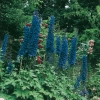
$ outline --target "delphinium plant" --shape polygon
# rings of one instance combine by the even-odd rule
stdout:
[[[24,58],[23,57],[27,56],[29,52],[29,48],[30,34],[31,34],[30,31],[30,26],[31,25],[27,24],[26,25],[24,28],[24,38],[21,44],[19,51],[18,50],[17,62],[20,63],[20,67],[19,65],[18,70],[20,70],[22,66],[22,62]]]
[[[76,62],[76,56],[77,44],[77,38],[75,37],[73,37],[71,41],[71,46],[69,59],[68,63],[69,61],[69,66],[74,65]]]
[[[1,59],[3,62],[6,54],[6,52],[8,42],[9,34],[5,34],[4,39],[2,44],[1,53]]]
[[[29,48],[28,45],[29,47],[30,34],[30,27],[29,26],[25,26],[24,29],[24,41],[23,41],[18,53],[18,56],[21,56],[19,57],[23,56],[28,53]]]
[[[6,70],[7,68],[7,73],[11,73],[14,67],[13,64],[13,60],[12,55],[13,57],[12,53],[13,55],[12,43],[13,45],[13,40],[12,36],[9,36],[9,39],[7,47],[6,55],[5,59],[6,59],[5,65],[7,61],[7,65],[4,66],[7,66]]]
[[[46,49],[47,57],[47,61],[51,62],[52,64],[53,59],[52,55],[54,52],[55,51],[54,46],[54,24],[55,20],[54,16],[51,16],[50,22],[49,26],[47,39],[46,44]]]
[[[85,96],[89,95],[89,93],[86,88],[86,84],[88,80],[87,79],[89,78],[89,74],[88,69],[89,71],[88,64],[88,58],[87,60],[88,56],[87,58],[88,55],[93,53],[94,40],[89,40],[88,43],[81,43],[81,47],[79,47],[80,55],[82,58],[82,66],[80,72],[80,73],[77,78],[75,85],[74,84],[75,89],[81,88],[80,89],[81,92],[79,93],[83,96]]]
[[[61,50],[61,41],[60,36],[56,38],[56,53],[59,57]]]
[[[40,22],[37,10],[35,11],[34,12],[32,20],[32,25],[28,24],[27,24],[25,28],[24,41],[23,41],[19,51],[18,53],[18,57],[17,57],[20,63],[20,69],[22,66],[22,59],[26,57],[27,57],[29,61],[29,58],[33,58],[37,56],[38,45],[40,30]]]
[[[29,44],[30,42],[29,47],[29,54],[27,54],[31,57],[32,57],[36,56],[38,47],[38,43],[40,31],[40,23],[38,17],[39,16],[33,15],[32,23],[31,30],[31,36],[30,40]]]
[[[7,70],[6,71],[7,73],[10,73],[12,70],[13,66],[12,66],[12,60],[11,60],[11,57],[12,55],[11,55],[11,47],[8,48],[9,44],[10,44],[11,40],[10,40],[10,37],[9,34],[5,34],[4,39],[2,44],[1,55],[0,56],[1,56],[1,60],[4,62],[4,64],[7,68],[6,68]],[[9,56],[8,56],[8,52],[10,52],[9,54]],[[10,51],[8,50],[10,48]],[[4,61],[7,60],[7,61]],[[9,58],[7,59],[7,58]],[[8,56],[8,57],[7,56]],[[6,58],[6,59],[5,58]],[[7,63],[7,64],[6,64]]]
[[[4,67],[5,60],[7,48],[9,38],[9,34],[5,34],[4,39],[2,43],[1,51],[0,56],[0,81],[2,78],[2,71]],[[7,71],[8,73],[8,68]],[[8,62],[9,64],[9,61]]]
[[[63,38],[61,49],[58,63],[58,66],[62,68],[66,68],[66,62],[68,58],[68,40],[65,38]]]

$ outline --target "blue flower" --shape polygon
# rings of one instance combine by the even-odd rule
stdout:
[[[55,19],[54,16],[51,16],[49,27],[47,40],[46,43],[46,52],[49,53],[53,53],[54,51],[54,33],[53,35],[54,27],[54,23]]]
[[[31,56],[29,57],[36,56],[37,51],[38,47],[38,43],[40,30],[40,23],[38,17],[34,15],[32,21],[31,34],[30,42],[28,43],[30,43],[29,48],[29,54],[27,55]]]
[[[37,8],[36,11],[35,9],[33,15],[37,16],[39,19],[40,25],[42,21],[41,13],[40,15]]]
[[[73,38],[71,41],[71,47],[69,59],[69,65],[74,65],[76,62],[76,55],[77,43],[77,38]]]
[[[67,59],[68,57],[68,41],[65,39],[64,38],[62,45],[59,59],[58,66],[62,68],[65,68]]]
[[[56,52],[58,56],[60,55],[61,47],[60,41],[60,37],[57,37],[56,42]]]
[[[86,81],[87,75],[87,56],[85,55],[83,55],[82,60],[82,68],[80,74],[81,75],[77,77],[77,80],[74,86],[75,90],[76,89],[80,86],[80,82],[84,83],[83,84],[84,86]]]
[[[29,46],[30,34],[30,29],[27,25],[24,29],[24,40],[22,44],[18,53],[18,56],[23,56],[27,53],[28,53]]]
[[[81,71],[82,78],[82,82],[85,83],[86,82],[87,74],[87,56],[85,55],[83,55],[82,62],[82,73]]]
[[[1,54],[1,58],[3,62],[4,60],[4,59],[6,52],[8,41],[9,35],[7,34],[5,34],[4,39],[2,44],[2,48],[1,51],[2,49]]]

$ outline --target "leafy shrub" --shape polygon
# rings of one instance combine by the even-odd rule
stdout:
[[[14,72],[11,74],[5,74],[0,85],[0,89],[2,94],[2,97],[5,97],[6,94],[8,97],[9,98],[14,98],[14,100],[46,100],[64,100],[68,99],[75,100],[79,99],[81,100],[81,96],[74,92],[73,84],[74,84],[72,80],[67,77],[61,70],[61,72],[57,71],[59,72],[54,71],[55,69],[55,67],[50,65],[46,68],[46,66],[42,65],[43,64],[34,67],[37,67],[33,70],[24,70],[22,69],[18,75],[16,72]],[[6,100],[8,100],[7,98]]]

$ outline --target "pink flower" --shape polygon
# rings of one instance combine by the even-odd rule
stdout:
[[[94,46],[94,43],[89,43],[89,46]]]
[[[94,46],[94,40],[90,40],[89,42],[89,46]]]
[[[94,40],[91,40],[88,42],[93,43],[94,43]]]
[[[100,100],[100,97],[97,99]]]
[[[89,54],[92,54],[93,52],[93,48],[90,47],[89,50]]]

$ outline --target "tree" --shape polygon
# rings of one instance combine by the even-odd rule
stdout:
[[[1,35],[0,33],[1,37],[0,35],[1,39],[3,37],[5,33],[9,33],[11,35],[15,38],[17,38],[22,35],[23,35],[23,27],[24,27],[26,23],[31,21],[31,19],[33,12],[36,7],[36,5],[39,5],[40,0],[35,1],[37,0],[8,0],[10,1],[6,0],[1,0],[0,3],[0,10],[1,8],[0,13],[0,24],[1,22],[0,27],[0,31]],[[30,9],[31,7],[31,12],[29,15],[25,15],[27,14],[27,10],[24,10],[28,8]]]

